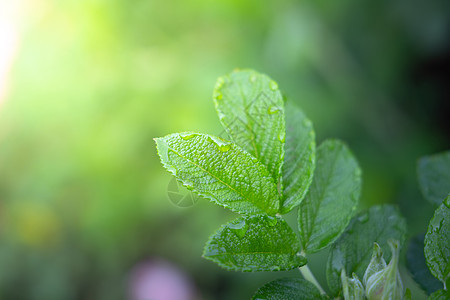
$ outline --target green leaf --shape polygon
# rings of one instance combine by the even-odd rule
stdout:
[[[217,263],[226,269],[246,272],[257,271],[273,271],[288,270],[302,266],[306,264],[306,259],[299,255],[300,247],[296,235],[284,220],[278,217],[272,217],[265,215],[258,215],[247,217],[239,218],[223,226],[213,235],[209,239],[204,249],[204,257]]]
[[[429,295],[438,290],[442,288],[441,282],[434,277],[431,273],[426,263],[424,252],[424,234],[419,234],[411,239],[409,243],[408,249],[406,255],[406,265],[411,274],[413,278],[427,293]]]
[[[427,233],[425,237],[425,246],[424,250],[427,264],[432,274],[444,284],[444,289],[450,286],[450,196],[448,196],[436,211],[429,224]]]
[[[330,289],[333,295],[337,295],[341,289],[340,276],[342,269],[345,269],[346,274],[356,273],[359,278],[363,277],[364,273],[370,262],[373,249],[373,243],[377,242],[385,254],[386,260],[390,260],[391,255],[387,241],[392,238],[400,241],[400,246],[404,240],[407,229],[405,220],[394,206],[390,205],[383,205],[381,206],[373,206],[368,210],[354,217],[345,231],[339,239],[332,245],[329,256],[327,266],[327,281]]]
[[[220,121],[233,141],[255,157],[266,166],[277,184],[281,177],[281,168],[284,156],[285,130],[284,105],[283,98],[276,82],[271,79],[267,76],[251,70],[243,70],[241,71],[235,71],[228,75],[219,78],[214,89],[214,102]]]
[[[445,152],[429,156],[422,157],[418,162],[418,178],[421,189],[424,196],[427,200],[434,204],[439,205],[441,204],[443,199],[450,193],[450,151]]]
[[[449,300],[450,298],[450,291],[443,290],[439,290],[435,292],[427,299],[430,300]]]
[[[348,148],[341,141],[335,140],[327,140],[320,145],[317,150],[317,166],[314,175],[314,179],[307,195],[300,205],[298,218],[301,242],[304,252],[309,253],[316,252],[326,247],[337,239],[345,229],[355,212],[360,194],[361,188],[361,171],[356,160]]]
[[[299,300],[322,299],[328,299],[328,297],[321,295],[318,289],[310,282],[302,278],[281,278],[283,279],[278,279],[267,284],[258,289],[254,296],[253,295],[252,300]]]
[[[227,207],[234,211],[245,214],[267,213],[274,214],[278,211],[279,203],[277,188],[272,178],[264,165],[259,162],[252,156],[235,144],[213,136],[197,133],[177,133],[156,139],[158,153],[165,168],[184,184],[183,185],[204,197],[222,206]]]
[[[296,206],[300,204],[307,192],[311,184],[315,167],[315,133],[311,122],[296,105],[288,101],[286,104],[286,138],[284,163],[282,169],[284,188],[282,202],[280,206],[280,213],[284,214],[290,211]]]

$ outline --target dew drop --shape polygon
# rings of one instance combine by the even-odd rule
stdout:
[[[280,271],[281,270],[280,266],[271,266],[270,269],[270,271]]]
[[[252,83],[256,82],[256,80],[257,78],[255,74],[252,74],[249,79],[250,79],[251,84]]]
[[[188,180],[183,180],[183,186],[184,186],[189,189],[193,189],[194,187],[194,186],[193,182],[192,182]]]
[[[278,136],[279,141],[283,143],[285,142],[285,138],[286,136],[285,131],[282,131]]]
[[[361,170],[358,168],[356,168],[354,172],[354,175],[358,177],[361,176]]]
[[[248,229],[248,225],[246,224],[245,220],[241,220],[240,222],[236,223],[232,223],[228,225],[228,226],[235,235],[239,238],[243,238],[245,235]]]
[[[367,211],[366,213],[364,213],[358,217],[358,221],[362,223],[366,223],[369,219],[369,215]]]
[[[177,169],[175,167],[171,166],[166,166],[167,170],[175,176],[177,175]]]
[[[269,82],[269,85],[270,89],[274,91],[278,89],[278,84],[274,81],[273,80]]]
[[[224,145],[218,146],[219,151],[224,152],[226,152],[231,149],[231,144],[228,144]]]
[[[211,140],[216,144],[220,152],[226,152],[231,149],[232,144],[231,143],[221,139],[217,137],[212,137],[211,135]]]
[[[196,136],[196,134],[190,133],[180,133],[180,137],[185,140],[187,140],[191,139]]]
[[[222,88],[223,84],[224,86],[224,82],[223,78],[220,78],[217,80],[216,87],[218,89]]]
[[[304,119],[303,122],[302,121],[304,127],[311,127],[311,121],[308,119]]]
[[[269,226],[273,227],[274,226],[277,224],[277,219],[278,218],[269,216],[268,218],[268,222]]]
[[[268,113],[270,114],[274,114],[280,111],[280,108],[277,106],[272,106],[268,108]]]

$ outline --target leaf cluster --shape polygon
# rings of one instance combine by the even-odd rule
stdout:
[[[325,140],[317,147],[312,123],[296,105],[283,97],[276,82],[267,76],[251,70],[238,70],[218,79],[213,95],[215,107],[220,121],[228,135],[224,138],[207,134],[190,132],[178,133],[155,139],[159,155],[165,168],[175,176],[184,186],[201,196],[240,215],[237,219],[225,224],[210,237],[205,246],[203,256],[229,270],[249,272],[260,271],[280,271],[299,268],[303,275],[308,273],[306,256],[331,246],[327,267],[327,279],[331,297],[342,295],[341,273],[352,274],[362,277],[371,259],[372,249],[374,241],[388,254],[388,239],[394,239],[402,243],[406,232],[406,224],[396,208],[390,205],[375,206],[355,216],[361,191],[362,175],[357,160],[344,142],[336,139]],[[269,283],[256,292],[253,299],[318,299],[325,296],[324,290],[308,275],[304,279],[298,278],[282,279]],[[294,209],[298,209],[298,235],[286,222],[282,216]]]
[[[419,235],[412,239],[409,245],[407,256],[408,267],[414,278],[425,291],[430,295],[430,299],[450,299],[450,293],[448,289],[450,285],[450,151],[445,152],[423,157],[418,161],[418,179],[424,198],[437,207],[432,218],[429,223],[427,231],[425,235]]]

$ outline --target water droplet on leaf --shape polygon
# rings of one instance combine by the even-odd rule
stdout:
[[[369,219],[369,215],[367,211],[366,213],[364,213],[358,217],[358,221],[362,223],[366,223]]]
[[[270,81],[269,85],[270,89],[274,91],[278,89],[278,85],[275,81],[271,80],[273,81]]]
[[[268,218],[268,222],[269,226],[273,226],[272,227],[276,225],[277,223],[277,219],[278,218],[274,217],[269,216]]]
[[[270,114],[274,114],[280,111],[280,108],[277,106],[272,106],[268,108],[268,113]]]
[[[270,269],[270,271],[280,271],[281,270],[280,266],[271,266]]]
[[[248,229],[248,225],[246,224],[245,220],[241,220],[237,223],[232,223],[228,225],[228,229],[229,227],[233,233],[239,238],[243,238],[245,235]]]
[[[188,180],[183,180],[183,184],[186,188],[191,189],[195,188],[194,187],[194,186],[193,182],[192,182]]]
[[[182,139],[187,140],[191,139],[196,136],[196,134],[190,133],[181,133],[180,136]]]
[[[211,140],[216,144],[220,152],[226,152],[231,149],[232,144],[231,143],[221,139],[220,138],[211,136]]]

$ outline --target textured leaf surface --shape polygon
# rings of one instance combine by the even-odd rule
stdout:
[[[315,133],[311,122],[298,107],[290,102],[287,102],[285,107],[286,113],[286,133],[285,154],[284,163],[282,169],[284,188],[282,202],[280,206],[280,212],[283,214],[288,212],[301,203],[311,184],[315,166]]]
[[[426,263],[424,252],[424,234],[419,234],[410,240],[406,256],[407,267],[415,281],[426,291],[428,295],[442,288],[442,283],[433,276],[430,271]]]
[[[434,216],[430,222],[427,233],[425,237],[425,248],[424,248],[426,260],[432,274],[439,280],[444,283],[444,287],[450,287],[450,208],[450,197],[449,195],[435,212]]]
[[[279,207],[279,200],[276,186],[266,167],[249,154],[235,144],[210,135],[195,133],[178,133],[156,139],[158,153],[165,168],[181,181],[184,186],[222,206],[227,207],[234,211],[246,214],[264,213],[275,214]]]
[[[239,271],[272,271],[289,270],[306,264],[306,259],[299,255],[300,247],[296,235],[283,219],[276,217],[272,217],[265,215],[258,215],[256,216],[239,218],[221,227],[208,241],[204,249],[204,257],[217,263],[221,266],[227,269]]]
[[[450,298],[450,291],[440,290],[435,292],[427,299],[430,300],[449,300]]]
[[[445,152],[430,156],[422,157],[418,163],[418,177],[421,189],[424,196],[427,200],[434,204],[439,205],[441,204],[443,199],[450,193],[450,151]]]
[[[325,299],[329,299],[325,296],[321,295],[318,289],[310,282],[304,279],[300,278],[283,278],[271,282],[258,289],[252,299],[255,300],[296,300]]]
[[[396,208],[390,205],[383,205],[381,206],[375,206],[353,218],[351,222],[343,234],[332,246],[330,252],[327,265],[327,281],[330,289],[333,295],[337,295],[341,288],[340,278],[341,270],[345,269],[346,274],[351,274],[355,272],[359,278],[363,278],[364,273],[370,261],[373,248],[373,243],[376,241],[383,251],[385,260],[389,261],[391,256],[390,249],[387,242],[390,238],[400,241],[400,246],[404,240],[407,228],[405,221]]]
[[[281,168],[284,156],[285,129],[284,104],[282,96],[277,84],[267,76],[251,70],[234,71],[226,76],[220,77],[217,82],[214,92],[214,98],[215,106],[219,116],[220,121],[233,141],[255,157],[265,165],[277,183],[281,177]]]
[[[303,249],[306,253],[312,253],[324,248],[337,239],[344,230],[350,221],[357,207],[361,189],[361,171],[356,160],[348,148],[342,142],[335,140],[327,140],[320,145],[317,150],[317,164],[313,181],[306,197],[302,202],[299,208],[299,218],[298,218],[301,241]]]

